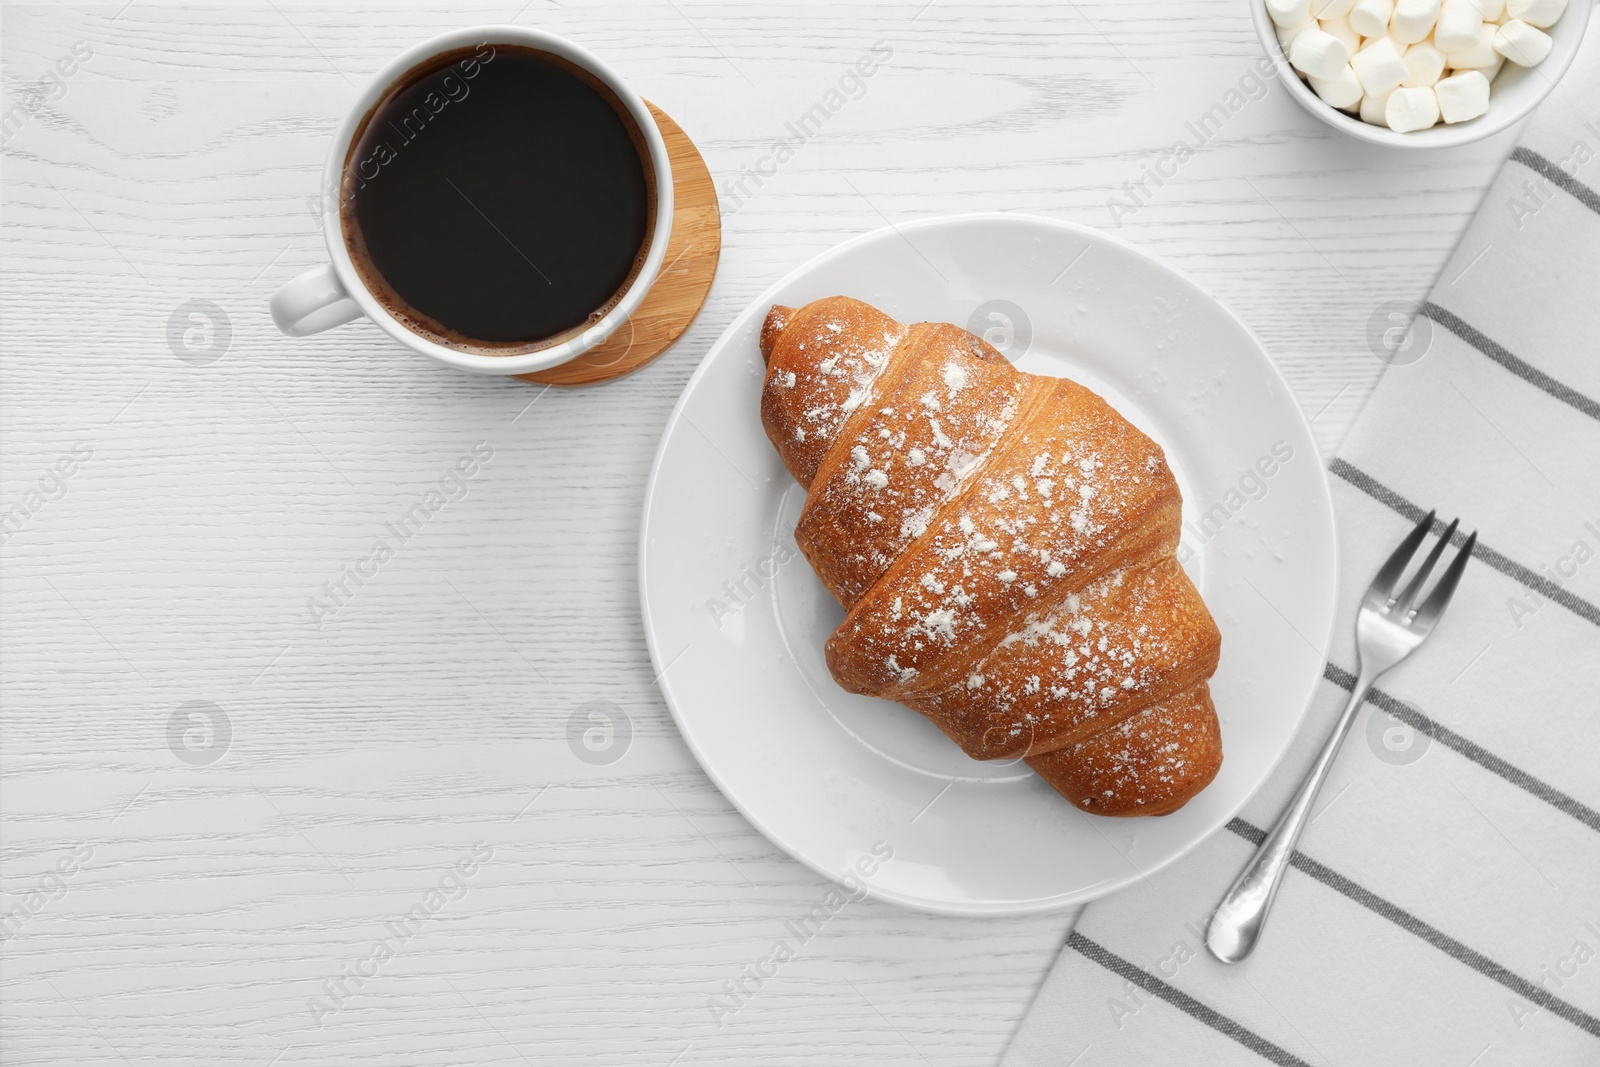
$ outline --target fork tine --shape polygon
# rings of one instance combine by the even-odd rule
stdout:
[[[1413,621],[1413,625],[1430,629],[1448,605],[1459,582],[1476,543],[1477,531],[1473,531],[1449,566],[1436,587],[1423,603]]]
[[[1459,519],[1454,519],[1449,525],[1428,555],[1418,572],[1408,584],[1398,598],[1392,610],[1399,615],[1409,611],[1424,583],[1449,543],[1459,524]]]
[[[1435,511],[1431,510],[1402,541],[1375,576],[1366,594],[1367,601],[1377,600],[1380,606],[1387,601],[1420,543],[1431,528],[1435,517]]]

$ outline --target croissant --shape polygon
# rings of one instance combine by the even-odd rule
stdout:
[[[901,324],[865,302],[838,296],[769,311],[759,341],[767,369],[760,402],[763,426],[787,468],[808,494],[794,537],[817,575],[848,612],[825,646],[829,671],[845,690],[898,701],[925,715],[973,758],[1023,760],[1079,810],[1114,816],[1158,815],[1178,809],[1212,780],[1221,764],[1220,728],[1207,683],[1219,663],[1220,632],[1176,557],[1182,500],[1161,448],[1090,390],[1067,379],[1023,374],[983,340],[951,324]]]

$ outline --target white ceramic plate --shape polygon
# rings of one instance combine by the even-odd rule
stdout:
[[[1336,560],[1331,500],[1313,438],[1290,390],[1258,342],[1237,319],[1186,278],[1135,248],[1094,230],[1032,216],[978,214],[926,220],[865,234],[813,259],[762,294],[724,331],[686,387],[664,431],[647,490],[640,549],[642,617],[659,682],[685,740],[721,791],[764,834],[808,867],[878,898],[934,912],[973,915],[1017,914],[1057,908],[1103,896],[1173,861],[1232,818],[1284,753],[1318,682],[1333,616]],[[1028,371],[1069,376],[1097,391],[1164,447],[1186,500],[1183,557],[1223,633],[1222,660],[1211,687],[1222,724],[1225,758],[1217,780],[1180,811],[1160,818],[1112,819],[1081,814],[1021,764],[999,765],[971,760],[924,718],[898,704],[844,693],[826,673],[821,646],[843,614],[794,546],[792,532],[804,497],[765,438],[757,407],[764,369],[757,342],[764,315],[775,301],[795,306],[836,293],[865,299],[903,322],[943,320],[981,332]]]

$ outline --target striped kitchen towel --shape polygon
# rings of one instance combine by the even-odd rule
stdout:
[[[1594,27],[1569,75],[1536,113],[1330,469],[1339,527],[1341,609],[1319,694],[1286,761],[1238,817],[1188,857],[1084,912],[1002,1061],[1003,1067],[1094,1067],[1135,1064],[1438,1065],[1600,1065],[1600,26]],[[1236,967],[1219,964],[1203,946],[1208,917],[1308,769],[1354,683],[1354,606],[1383,559],[1430,507],[1481,537],[1442,627],[1419,653],[1379,681],[1336,762],[1254,956]]]

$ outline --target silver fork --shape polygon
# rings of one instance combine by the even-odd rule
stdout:
[[[1452,521],[1414,576],[1397,596],[1394,592],[1417,549],[1432,528],[1436,513],[1430,511],[1399,545],[1374,578],[1363,599],[1356,622],[1359,674],[1343,713],[1290,804],[1214,912],[1207,933],[1207,946],[1218,959],[1229,964],[1244,960],[1253,951],[1315,799],[1365,697],[1377,678],[1403,660],[1425,640],[1448,605],[1476,542],[1476,530],[1468,538],[1429,596],[1416,607],[1417,595],[1457,529],[1459,520]]]

